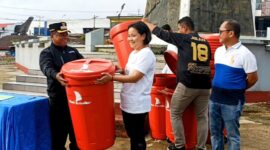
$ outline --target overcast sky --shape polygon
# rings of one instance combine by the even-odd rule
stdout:
[[[145,10],[147,0],[0,0],[0,23],[4,23],[21,22],[26,20],[29,16],[33,16],[35,20],[39,20],[62,19],[90,19],[94,17],[94,14],[98,18],[106,18],[106,16],[116,16],[118,15],[122,5],[125,3],[124,8],[120,16],[131,15],[143,15]]]

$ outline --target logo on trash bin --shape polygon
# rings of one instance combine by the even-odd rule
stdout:
[[[156,102],[155,105],[160,105],[161,103],[159,99],[157,98],[155,98]]]
[[[166,110],[170,111],[170,105],[168,101],[166,99]]]
[[[90,102],[84,101],[83,103],[81,95],[78,91],[74,91],[75,96],[75,100],[69,100],[70,103],[78,105],[88,105],[92,103]]]
[[[153,104],[151,104],[151,106],[158,107],[166,107],[161,103],[160,98],[159,100],[156,96],[155,99],[155,103]]]

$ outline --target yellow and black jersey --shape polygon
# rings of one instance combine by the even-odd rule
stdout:
[[[208,42],[204,39],[200,37],[197,33],[185,34],[176,33],[170,32],[165,31],[158,27],[157,27],[151,32],[161,39],[178,47],[178,53],[177,76],[177,81],[180,82],[186,86],[190,88],[203,89],[207,89],[211,88],[210,69],[211,50]]]

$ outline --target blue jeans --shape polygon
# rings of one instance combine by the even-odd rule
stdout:
[[[210,128],[211,136],[212,150],[224,150],[224,135],[223,131],[225,126],[226,132],[227,130],[228,148],[230,150],[240,150],[240,136],[239,127],[240,127],[239,120],[242,112],[243,106],[244,105],[240,102],[239,101],[238,105],[229,105],[218,103],[211,101],[209,103],[209,112]]]

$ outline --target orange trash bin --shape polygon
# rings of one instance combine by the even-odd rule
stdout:
[[[173,51],[165,51],[164,54],[164,58],[168,66],[175,75],[177,74],[178,57],[178,54]]]
[[[63,66],[61,70],[64,74],[64,78],[68,81],[68,86],[66,86],[68,101],[69,106],[73,125],[76,139],[78,146],[80,150],[102,150],[108,148],[114,144],[115,136],[115,126],[114,103],[113,82],[109,82],[103,85],[99,85],[93,84],[95,80],[101,77],[101,72],[107,72],[113,75],[115,68],[112,62],[104,59],[80,59],[67,63]]]
[[[222,46],[222,44],[219,40],[219,34],[201,34],[200,36],[208,41],[211,49],[211,60],[214,60],[214,56],[215,52],[218,47]]]
[[[127,21],[114,26],[110,31],[110,39],[111,39],[115,49],[115,53],[116,52],[119,64],[122,67],[120,68],[125,68],[126,64],[128,60],[129,55],[133,49],[130,47],[127,37],[128,39],[128,26],[135,22],[136,21]]]
[[[211,74],[211,79],[213,79],[215,73],[214,60],[214,56],[215,52],[218,47],[222,46],[222,44],[219,40],[219,34],[204,34],[200,35],[200,36],[208,41],[211,48],[211,58],[210,62]]]
[[[188,149],[193,149],[196,147],[197,141],[197,123],[195,111],[193,105],[189,105],[184,112],[182,117],[184,129],[185,136],[186,142],[185,148]],[[172,127],[170,116],[170,109],[171,99],[174,92],[174,89],[165,88],[162,92],[163,92],[166,97],[166,134],[169,140],[173,143],[174,143],[174,136],[173,132]]]
[[[154,77],[154,81],[151,92],[151,110],[149,113],[149,123],[151,132],[151,136],[155,139],[163,140],[166,139],[166,135],[165,110],[165,96],[159,91],[164,90],[165,87],[175,87],[176,83],[176,76],[173,74],[155,74]]]
[[[201,34],[200,36],[208,41],[211,48],[212,54],[214,54],[214,53],[218,47],[222,46],[222,44],[219,40],[219,34]]]

